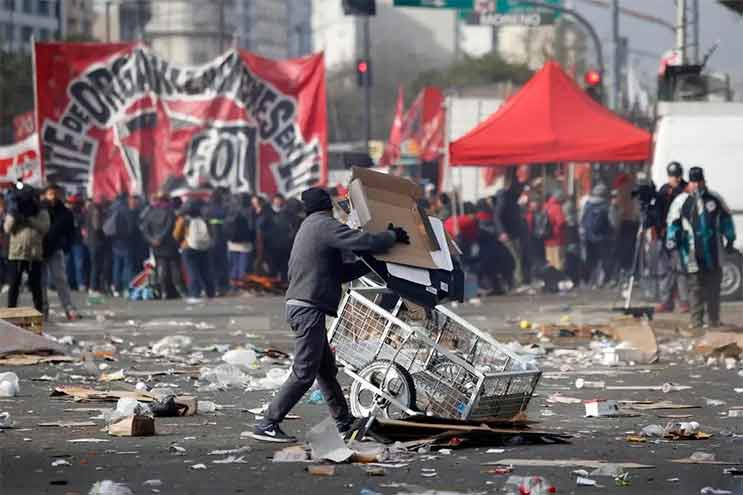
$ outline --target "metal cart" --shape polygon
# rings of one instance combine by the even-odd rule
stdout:
[[[541,375],[539,370],[466,321],[442,306],[416,313],[408,309],[394,292],[365,278],[362,286],[349,289],[341,303],[338,317],[333,323],[329,332],[329,340],[338,360],[344,365],[344,372],[353,378],[349,404],[356,417],[382,414],[393,419],[419,414],[466,420],[486,418],[510,419],[525,410]]]

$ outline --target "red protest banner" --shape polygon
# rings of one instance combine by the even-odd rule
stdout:
[[[25,183],[38,187],[42,185],[43,179],[38,148],[38,138],[37,134],[33,133],[21,141],[8,146],[4,146],[0,147],[0,184],[9,184],[21,179]]]
[[[167,184],[171,188],[227,187],[234,192],[257,192],[295,195],[311,185],[325,185],[327,178],[327,136],[324,65],[322,54],[289,60],[271,60],[246,52],[231,51],[202,66],[184,67],[171,64],[141,44],[36,43],[35,47],[38,123],[44,165],[48,180],[73,189],[86,185],[91,195],[112,196],[121,191],[150,194]]]

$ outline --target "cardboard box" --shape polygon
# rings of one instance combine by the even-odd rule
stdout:
[[[146,416],[129,416],[120,419],[110,424],[108,429],[108,433],[113,436],[129,436],[133,437],[146,436],[150,436],[155,434],[155,423],[154,418]]]
[[[43,315],[34,308],[32,307],[18,307],[16,308],[0,308],[0,319],[7,321],[12,324],[24,329],[40,335],[43,331]]]
[[[385,231],[390,223],[405,229],[410,238],[410,244],[397,244],[386,253],[375,255],[376,260],[429,269],[443,268],[437,264],[431,252],[441,250],[427,215],[419,209],[418,204],[421,194],[419,186],[406,179],[366,169],[354,168],[348,192],[353,211],[360,226],[366,232],[376,233]]]

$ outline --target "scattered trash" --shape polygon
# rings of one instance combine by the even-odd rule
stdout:
[[[232,455],[225,458],[226,459],[216,460],[212,461],[213,464],[246,464],[249,462],[241,455],[240,457]]]
[[[178,335],[164,337],[156,343],[152,344],[151,349],[154,354],[166,357],[176,355],[181,353],[192,345],[192,341],[191,337]]]
[[[252,448],[245,446],[240,448],[225,450],[215,450],[208,453],[207,455],[214,455],[218,456],[227,455],[233,455],[245,453],[249,452]]]
[[[640,433],[643,437],[663,437],[665,433],[665,428],[659,425],[655,424],[651,424],[643,427]]]
[[[183,447],[175,444],[171,444],[169,448],[169,452],[178,455],[185,455],[186,451],[187,450]]]
[[[335,476],[335,466],[325,464],[327,465],[312,465],[307,467],[308,473],[315,476]]]
[[[732,495],[733,492],[728,490],[720,489],[713,488],[708,486],[701,489],[700,492],[701,495]]]
[[[592,400],[588,401],[585,401],[585,417],[601,417],[616,416],[620,415],[619,406],[616,400]]]
[[[106,374],[105,373],[100,376],[99,381],[104,382],[108,382],[125,380],[126,376],[125,375],[125,369],[120,370],[112,373]]]
[[[557,489],[543,478],[539,476],[529,476],[525,477],[521,476],[509,476],[505,483],[506,489],[510,486],[515,486],[519,494],[538,495],[544,495],[553,493],[557,493]]]
[[[212,368],[202,368],[200,378],[200,380],[205,381],[210,383],[210,388],[219,389],[229,388],[235,386],[239,387],[247,385],[251,381],[251,377],[242,371],[240,367],[230,364],[225,363]]]
[[[576,480],[576,485],[581,486],[597,486],[597,482],[595,480],[579,476],[578,476]]]
[[[15,373],[11,372],[6,372],[4,373],[0,373],[0,397],[15,397],[19,392],[19,381],[18,377]]]
[[[190,469],[195,470],[206,470],[207,468],[206,464],[200,463],[199,464],[195,464],[190,466]]]
[[[6,429],[13,428],[14,424],[14,423],[9,412],[4,412],[0,413],[0,429]]]
[[[545,400],[549,403],[570,404],[578,404],[584,401],[578,398],[570,397],[563,396],[558,393],[553,393]]]
[[[127,485],[109,480],[105,480],[94,483],[88,495],[133,495],[132,490],[127,487]]]
[[[67,460],[63,459],[58,459],[54,461],[51,464],[52,467],[67,466],[71,466],[71,465]]]
[[[135,437],[155,435],[155,421],[153,417],[149,416],[132,415],[116,419],[109,424],[108,433],[113,436],[126,436]]]
[[[66,440],[70,443],[103,443],[111,441],[106,439],[92,438],[80,438],[78,439],[74,439]]]
[[[603,389],[607,386],[604,381],[587,381],[582,378],[578,378],[575,382],[575,387],[578,389],[588,388],[593,389]]]
[[[315,389],[310,395],[308,402],[309,404],[313,404],[317,405],[324,404],[324,398],[321,391],[319,389]]]
[[[743,418],[743,409],[732,409],[728,410],[728,417],[731,418]]]
[[[143,486],[154,487],[159,487],[163,485],[162,481],[158,479],[153,479],[151,480],[147,480],[143,482]]]
[[[618,467],[623,470],[632,469],[653,469],[653,465],[640,464],[631,462],[611,463],[601,460],[575,459],[566,459],[562,460],[548,459],[517,459],[504,459],[494,462],[490,462],[483,464],[488,466],[493,465],[527,467],[555,467],[564,468],[579,467],[597,469],[609,465]]]
[[[347,448],[342,438],[338,432],[335,422],[332,418],[328,418],[317,425],[310,430],[308,434],[308,441],[310,445],[312,453],[312,459],[319,460],[327,460],[338,463],[347,461],[355,453]]]
[[[307,452],[303,446],[290,446],[292,447],[287,447],[274,453],[273,461],[274,463],[283,462],[305,462],[309,460],[309,456]]]
[[[208,414],[215,413],[218,409],[217,404],[211,401],[199,401],[197,407],[197,412],[200,414]]]
[[[252,349],[239,348],[228,351],[222,356],[222,360],[226,363],[232,365],[245,369],[255,368],[259,366],[256,354]]]

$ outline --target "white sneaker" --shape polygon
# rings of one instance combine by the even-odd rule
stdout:
[[[198,304],[203,302],[204,301],[200,298],[187,297],[185,301],[187,305],[188,304]]]

